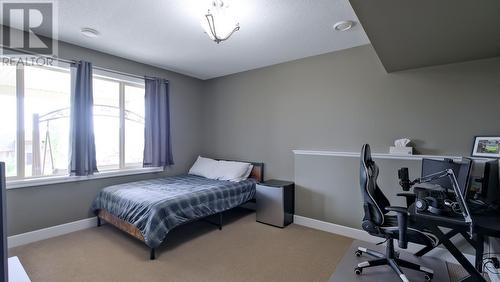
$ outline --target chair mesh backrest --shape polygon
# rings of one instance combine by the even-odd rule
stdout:
[[[377,180],[379,172],[379,168],[372,159],[371,154],[370,145],[364,144],[361,152],[360,171],[360,187],[363,198],[365,215],[363,219],[372,221],[376,225],[381,226],[384,222],[384,215],[388,212],[384,209],[391,204],[389,202],[380,189],[377,184]]]

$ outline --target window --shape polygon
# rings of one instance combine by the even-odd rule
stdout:
[[[7,177],[13,177],[17,176],[17,155],[16,144],[17,140],[16,133],[16,117],[17,113],[16,108],[16,68],[13,66],[2,66],[0,69],[0,143],[0,161],[6,162],[6,173]]]
[[[67,175],[69,154],[69,123],[71,81],[69,68],[56,68],[34,67],[26,66],[24,70],[24,131],[25,149],[24,160],[25,164],[24,173],[24,177],[50,175]]]
[[[23,178],[47,175],[59,175],[67,173],[68,161],[69,122],[70,80],[69,65],[56,67],[28,66],[3,66],[0,70],[0,127],[0,160],[6,162],[7,178]]]
[[[131,78],[102,71],[95,71],[93,82],[94,108],[94,126],[98,171],[136,167],[142,167],[144,140],[144,85],[142,81],[136,81]]]
[[[6,162],[6,173],[10,183],[17,187],[23,187],[24,179],[51,176],[67,176],[69,163],[71,76],[69,64],[60,62],[57,66],[0,66],[0,161]],[[129,168],[142,168],[144,141],[144,80],[94,69],[93,87],[94,103],[94,130],[98,171],[105,171],[103,175],[117,174],[142,173]],[[28,186],[38,181],[45,182],[61,178],[48,178],[44,180],[30,180]],[[126,169],[120,173],[112,171]]]
[[[142,164],[143,160],[144,142],[144,122],[145,100],[144,98],[145,92],[144,86],[140,87],[129,85],[125,85],[124,93],[125,95],[125,118],[124,116],[125,124],[125,163],[129,165],[138,164]]]
[[[120,145],[119,141],[120,127],[120,85],[118,82],[105,79],[94,78],[93,82],[94,114],[94,132],[96,148],[96,159],[99,171],[103,170],[116,169],[120,168]]]

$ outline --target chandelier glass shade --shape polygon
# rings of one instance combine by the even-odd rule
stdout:
[[[239,24],[230,13],[229,8],[223,1],[219,0],[214,0],[211,7],[201,20],[202,27],[208,35],[213,42],[219,43],[228,39],[233,34],[240,29]]]

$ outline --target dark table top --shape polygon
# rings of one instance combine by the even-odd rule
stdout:
[[[281,180],[271,179],[272,180],[267,180],[260,184],[271,187],[286,187],[290,186],[294,184],[294,182],[289,181],[285,181]]]
[[[500,237],[500,213],[495,213],[497,214],[491,213],[493,214],[475,215],[472,216],[474,225],[473,228],[474,232],[480,233],[486,236],[496,237]]]
[[[486,211],[479,213],[472,213],[471,217],[473,224],[473,233],[479,233],[486,236],[496,237],[500,237],[500,211],[495,211]],[[413,205],[409,208],[411,216],[416,220],[423,222],[431,222],[439,226],[453,228],[459,228],[468,227],[463,218],[459,215],[455,216],[451,216],[437,215],[427,212],[417,214]]]

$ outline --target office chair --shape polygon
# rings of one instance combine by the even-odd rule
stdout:
[[[394,248],[394,239],[398,240],[400,248],[406,249],[408,242],[416,243],[428,246],[434,246],[437,242],[437,238],[431,234],[428,234],[414,228],[409,221],[409,214],[407,208],[403,207],[390,206],[390,203],[377,185],[377,179],[379,171],[378,167],[373,160],[371,156],[370,146],[366,143],[362,148],[360,166],[360,186],[363,197],[364,218],[361,227],[371,235],[383,238],[387,240],[386,253],[383,254],[360,246],[354,254],[359,257],[364,253],[376,258],[372,260],[359,263],[355,269],[355,273],[360,275],[365,268],[383,265],[389,265],[398,275],[403,282],[408,282],[407,278],[400,268],[401,267],[407,268],[423,272],[427,281],[433,279],[433,270],[404,260],[400,259]],[[389,212],[395,212],[397,215],[388,215]]]

